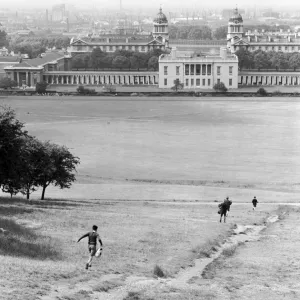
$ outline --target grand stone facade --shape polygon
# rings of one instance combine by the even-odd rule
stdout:
[[[159,57],[159,88],[170,88],[174,86],[174,81],[178,80],[183,84],[185,89],[213,89],[214,84],[223,82],[228,89],[233,89],[238,87],[238,59],[236,55],[227,53],[227,48],[220,48],[220,55],[204,55],[193,52],[179,51],[175,47],[169,55],[164,54]]]
[[[242,48],[252,51],[260,50],[264,51],[289,52],[300,52],[300,38],[297,33],[289,31],[284,33],[282,30],[278,32],[265,32],[263,29],[260,33],[257,30],[244,33],[243,22],[243,18],[236,7],[228,23],[227,44],[228,49],[233,53]]]
[[[153,32],[149,35],[127,35],[123,34],[119,35],[115,34],[105,35],[97,35],[86,37],[77,37],[71,39],[70,46],[68,50],[72,55],[85,53],[92,52],[94,48],[99,47],[102,51],[107,52],[114,52],[118,50],[124,50],[140,52],[148,52],[155,49],[159,49],[164,50],[168,48],[169,42],[168,21],[165,15],[160,7],[160,10],[153,22]]]

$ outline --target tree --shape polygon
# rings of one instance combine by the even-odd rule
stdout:
[[[155,72],[158,68],[158,58],[157,56],[154,56],[150,57],[150,58],[148,62],[148,67],[149,69],[153,69]]]
[[[8,42],[7,38],[7,34],[4,30],[0,30],[0,48],[5,47],[7,47],[9,43]]]
[[[267,96],[267,91],[262,87],[257,90],[257,94],[263,96]]]
[[[270,65],[270,61],[269,61],[266,53],[261,51],[259,51],[254,54],[254,64],[255,68],[260,69],[267,69]]]
[[[81,55],[75,55],[77,56],[73,57],[72,62],[72,67],[78,70],[80,68],[84,67],[84,63]]]
[[[17,82],[7,77],[3,77],[0,81],[0,88],[7,89],[7,88],[11,88],[17,86]]]
[[[252,66],[253,62],[253,54],[249,51],[243,48],[239,48],[235,53],[238,57],[238,65],[240,70],[245,67],[246,68],[250,68]]]
[[[44,154],[42,164],[40,168],[37,180],[37,184],[42,187],[42,191],[41,200],[44,200],[46,188],[51,184],[59,187],[62,189],[66,188],[70,188],[71,184],[76,180],[74,172],[76,172],[76,167],[80,161],[78,157],[73,156],[73,154],[64,146],[57,145],[49,142],[44,142],[46,143],[42,143],[43,149]]]
[[[228,28],[226,27],[228,26],[224,26],[217,28],[215,32],[214,33],[214,38],[218,40],[225,39],[226,39],[227,35]]]
[[[129,59],[124,56],[116,56],[113,60],[112,62],[112,66],[115,68],[121,69],[125,68],[129,68],[129,64],[130,65]]]
[[[170,88],[173,90],[177,92],[179,90],[183,89],[184,86],[183,83],[181,83],[179,79],[175,79],[174,82],[174,86]]]
[[[288,62],[289,68],[294,69],[295,72],[296,70],[296,69],[300,67],[300,57],[299,53],[291,53],[293,54],[289,57]]]
[[[97,70],[101,68],[101,59],[105,56],[102,50],[98,47],[94,49],[93,50],[90,57],[90,64],[92,68],[97,69]]]
[[[227,88],[223,82],[218,82],[220,83],[216,83],[213,87],[214,90],[220,92],[227,92],[228,89]]]
[[[36,85],[36,92],[39,93],[46,93],[46,88],[47,90],[48,83],[44,81],[40,81],[42,82],[37,82]]]
[[[28,132],[24,128],[24,124],[16,119],[15,112],[11,108],[2,106],[0,109],[0,186],[6,185],[10,182],[15,182],[20,176],[18,169],[19,164],[21,163],[23,138],[28,136]]]

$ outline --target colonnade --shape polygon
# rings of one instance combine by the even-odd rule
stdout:
[[[265,75],[260,75],[259,73],[257,74],[239,74],[238,84],[243,85],[271,85],[275,86],[284,85],[300,85],[300,75],[299,73],[295,74],[281,74],[271,75],[273,74],[268,75],[264,74]]]
[[[78,85],[82,84],[91,85],[108,85],[106,84],[115,85],[154,85],[158,84],[158,74],[149,74],[137,73],[133,74],[127,73],[110,74],[85,74],[81,73],[77,74],[73,72],[63,72],[63,74],[59,74],[54,72],[46,72],[43,76],[44,81],[45,81],[49,84]]]

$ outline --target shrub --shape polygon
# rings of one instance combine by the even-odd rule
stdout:
[[[165,275],[161,267],[157,265],[154,267],[154,272],[153,270],[154,275],[156,275],[158,277],[165,277]]]
[[[90,89],[86,88],[83,86],[79,86],[77,89],[77,93],[80,94],[87,95],[92,94],[96,94],[96,93],[95,89]]]
[[[105,89],[106,92],[111,93],[116,93],[116,87],[112,85],[106,85],[104,89]]]
[[[262,87],[258,89],[257,92],[258,95],[265,96],[267,95],[267,91],[263,88]]]
[[[220,92],[227,92],[228,89],[227,88],[223,82],[218,82],[220,83],[216,83],[213,87],[214,90]]]
[[[36,92],[39,93],[46,93],[46,88],[47,90],[48,83],[44,81],[40,81],[42,82],[37,82],[36,85]]]

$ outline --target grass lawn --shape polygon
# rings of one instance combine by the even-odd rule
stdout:
[[[158,265],[168,277],[174,277],[181,269],[193,264],[195,257],[209,255],[214,243],[221,243],[231,232],[234,224],[248,224],[259,223],[277,208],[269,203],[294,202],[299,198],[298,171],[300,167],[299,147],[300,105],[294,98],[292,103],[283,98],[272,101],[260,98],[215,100],[207,98],[203,101],[185,98],[174,101],[162,98],[139,98],[131,99],[79,97],[52,98],[44,97],[9,97],[0,99],[0,104],[10,105],[17,113],[18,118],[25,123],[29,132],[39,138],[68,146],[82,160],[78,170],[77,183],[67,192],[50,187],[45,196],[54,199],[48,202],[34,202],[30,205],[21,201],[0,200],[0,218],[8,226],[16,226],[11,221],[30,229],[30,233],[39,243],[44,241],[60,254],[54,259],[50,257],[30,259],[25,255],[10,253],[8,248],[0,257],[1,271],[0,285],[5,299],[57,299],[55,292],[63,299],[93,299],[93,293],[106,288],[107,282],[117,285],[122,284],[127,276],[138,276],[153,277],[154,266]],[[97,224],[104,244],[103,257],[95,262],[91,271],[87,272],[83,269],[87,258],[87,241],[76,242],[81,235],[89,230],[93,224]],[[222,201],[227,194],[234,202],[226,224],[218,223],[217,204],[213,201]],[[201,296],[191,291],[184,296],[174,290],[174,299],[196,299]],[[255,194],[259,200],[258,209],[254,214],[249,203]],[[40,193],[35,193],[32,198],[37,198]]]

